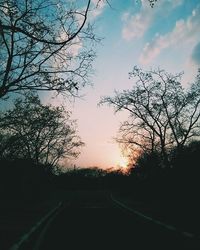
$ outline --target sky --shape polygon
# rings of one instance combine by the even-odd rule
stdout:
[[[115,141],[120,123],[126,119],[128,114],[126,113],[115,114],[112,108],[105,106],[98,107],[98,103],[103,96],[114,96],[114,89],[119,91],[130,88],[134,85],[134,81],[128,78],[128,74],[132,69],[136,65],[146,70],[153,68],[161,68],[166,70],[171,73],[184,72],[183,81],[184,86],[193,81],[200,63],[200,0],[159,0],[152,9],[147,0],[128,0],[124,1],[116,0],[109,0],[111,7],[107,4],[102,2],[97,9],[90,13],[90,21],[95,21],[95,33],[99,36],[104,38],[101,43],[97,46],[97,57],[94,63],[94,74],[91,79],[93,86],[88,86],[81,91],[82,96],[69,105],[73,113],[72,117],[77,120],[79,134],[86,145],[82,150],[81,154],[78,159],[71,163],[81,167],[91,167],[95,166],[106,168],[125,165],[126,161],[122,154],[120,147]],[[92,0],[94,4],[98,0]]]

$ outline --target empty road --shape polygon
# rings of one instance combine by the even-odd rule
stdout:
[[[177,232],[175,232],[149,222],[129,212],[119,208],[110,198],[108,194],[104,192],[74,192],[73,200],[72,198],[69,203],[65,203],[61,212],[54,219],[46,230],[38,245],[38,250],[59,250],[94,249],[121,249],[123,250],[130,249],[200,249],[199,241],[184,236]]]

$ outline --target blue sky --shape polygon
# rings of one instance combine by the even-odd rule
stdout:
[[[123,158],[120,149],[113,139],[117,135],[117,131],[121,122],[128,116],[124,113],[114,115],[112,108],[104,106],[99,108],[97,105],[100,100],[101,96],[112,95],[114,90],[120,90],[129,88],[134,85],[134,81],[128,79],[128,72],[130,72],[134,65],[147,69],[160,67],[172,73],[184,71],[183,83],[187,87],[187,82],[191,82],[195,76],[200,63],[200,0],[159,0],[152,9],[147,0],[129,0],[125,1],[115,0],[109,0],[112,9],[104,1],[99,5],[99,9],[90,13],[90,20],[95,22],[96,30],[97,35],[104,38],[101,44],[97,46],[97,58],[94,64],[95,73],[92,79],[93,87],[86,87],[82,92],[84,97],[75,101],[72,106],[73,118],[77,120],[79,133],[82,139],[86,144],[82,151],[81,157],[72,163],[81,166],[93,166],[108,167],[123,164]],[[97,0],[93,0],[94,6]]]

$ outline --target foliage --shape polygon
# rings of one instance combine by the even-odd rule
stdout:
[[[184,182],[189,179],[195,181],[195,182],[199,182],[199,178],[200,172],[199,166],[200,148],[200,141],[193,141],[187,145],[184,146],[181,150],[176,148],[173,149],[170,155],[170,158],[171,164],[174,170],[174,175],[176,175],[177,179],[179,175],[179,180],[181,179],[180,177],[185,178]]]
[[[155,178],[156,176],[160,171],[160,164],[162,163],[161,158],[159,152],[143,152],[137,159],[132,170],[132,173],[137,175],[141,180],[144,179]]]
[[[7,200],[14,200],[16,203],[21,201],[26,202],[36,202],[40,200],[43,201],[46,196],[51,193],[53,188],[51,183],[52,175],[48,168],[42,165],[36,165],[32,160],[28,159],[17,159],[13,160],[7,159],[0,159],[0,169],[1,173],[0,178],[0,195],[1,199]]]
[[[151,200],[154,196],[161,200],[170,199],[177,199],[177,197],[184,202],[185,200],[195,202],[198,195],[200,170],[198,165],[200,156],[200,141],[193,141],[187,145],[183,146],[181,149],[176,147],[171,150],[170,157],[170,168],[161,168],[160,166],[162,162],[161,157],[159,153],[152,152],[148,153],[145,152],[141,154],[130,174],[137,179],[139,184],[138,189],[138,197],[142,196],[148,198],[148,196]]]
[[[0,127],[1,131],[0,135],[1,139],[1,158],[10,158],[14,159],[19,158],[32,159],[37,164],[41,163],[44,164],[48,164],[55,166],[58,161],[64,158],[75,158],[80,154],[79,150],[83,143],[76,134],[76,122],[70,119],[70,113],[65,111],[63,107],[54,107],[42,104],[40,101],[38,96],[33,94],[26,94],[24,99],[20,98],[15,101],[13,108],[5,112],[1,116]]]

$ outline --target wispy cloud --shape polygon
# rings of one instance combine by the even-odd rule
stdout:
[[[147,5],[147,1],[142,1],[141,9],[139,13],[132,15],[131,14],[129,11],[124,13],[123,12],[122,18],[121,18],[124,24],[124,26],[122,32],[122,36],[125,40],[129,41],[135,38],[139,38],[142,37],[145,32],[148,28],[150,24],[153,17],[153,14],[151,10],[150,12],[150,6]]]
[[[104,0],[92,0],[93,8],[90,14],[90,18],[94,19],[102,14],[106,6],[106,1]]]
[[[164,35],[156,34],[154,38],[151,42],[146,43],[146,44],[139,59],[142,64],[147,64],[150,62],[160,54],[162,50],[168,48],[172,46],[184,46],[188,44],[190,48],[195,46],[199,40],[199,33],[196,31],[199,29],[200,23],[200,6],[197,7],[197,8],[193,10],[191,16],[190,16],[185,20],[182,19],[177,21],[172,31]]]
[[[127,11],[122,14],[122,18],[121,18],[124,24],[122,31],[122,36],[125,40],[129,41],[138,38],[142,37],[151,25],[157,16],[158,15],[162,14],[166,15],[173,9],[182,4],[184,0],[163,0],[157,3],[155,8],[153,9],[150,7],[149,2],[145,0],[141,0],[141,8],[139,12],[131,15],[131,11]]]

